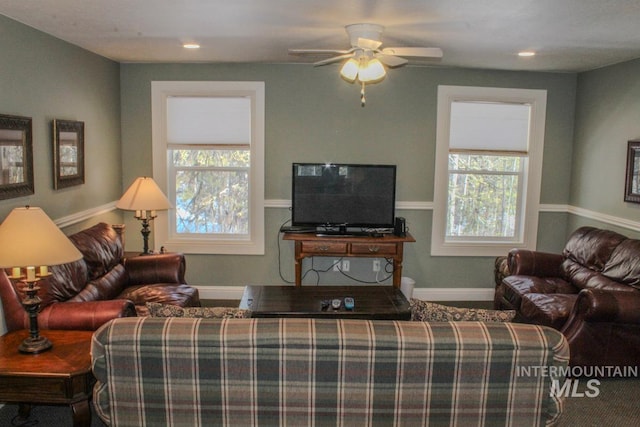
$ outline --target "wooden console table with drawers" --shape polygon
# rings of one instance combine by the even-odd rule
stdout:
[[[401,283],[403,256],[403,244],[416,241],[409,233],[402,237],[391,234],[386,234],[380,237],[358,236],[319,236],[307,233],[284,233],[283,240],[290,240],[295,242],[295,286],[301,286],[302,274],[302,260],[307,257],[322,256],[381,258],[391,258],[393,262],[393,286],[399,288]]]

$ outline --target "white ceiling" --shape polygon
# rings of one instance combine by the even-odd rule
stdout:
[[[311,62],[321,58],[289,56],[288,48],[312,48],[345,49],[351,47],[344,26],[353,23],[376,23],[386,27],[382,36],[383,46],[426,46],[443,48],[444,56],[441,60],[411,60],[411,64],[520,70],[557,71],[584,71],[640,57],[640,0],[0,0],[1,14],[108,58],[121,62],[253,62],[274,63]],[[520,58],[515,54],[522,50],[535,50],[539,53],[534,58]],[[195,51],[182,49],[182,42],[198,42],[202,48]]]

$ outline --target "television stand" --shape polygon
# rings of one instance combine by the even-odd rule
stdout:
[[[402,237],[391,234],[387,234],[379,237],[363,236],[346,236],[342,235],[328,236],[318,236],[313,234],[299,233],[284,233],[283,240],[293,240],[295,247],[295,286],[301,286],[302,276],[302,260],[307,257],[324,256],[379,258],[391,258],[393,262],[393,286],[399,289],[402,275],[403,249],[404,243],[416,242],[414,238],[408,233]]]

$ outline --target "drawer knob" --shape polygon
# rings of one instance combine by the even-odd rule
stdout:
[[[318,247],[318,250],[321,251],[325,252],[329,250],[329,247],[327,246],[322,246]]]
[[[377,253],[379,251],[379,247],[377,246],[369,246],[369,252],[373,253]]]

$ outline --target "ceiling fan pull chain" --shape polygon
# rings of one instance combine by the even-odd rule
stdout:
[[[365,82],[361,82],[362,86],[361,91],[361,106],[364,107],[365,107],[366,102],[365,93]]]

